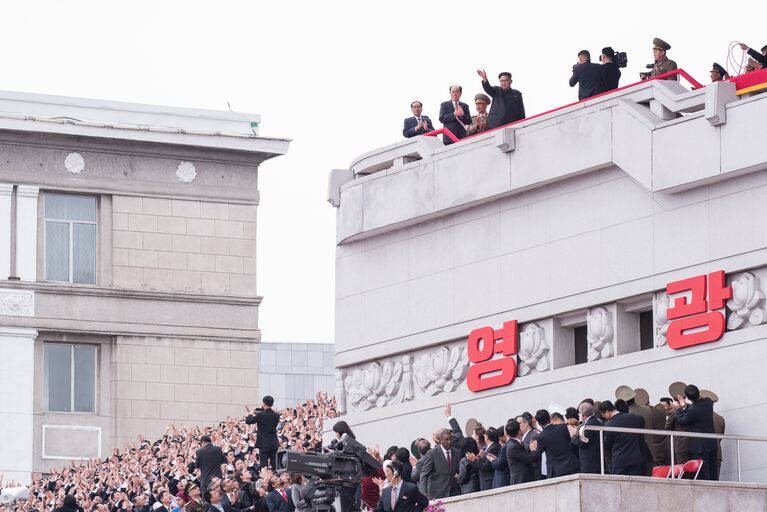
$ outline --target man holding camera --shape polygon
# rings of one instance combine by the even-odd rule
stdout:
[[[590,57],[590,52],[587,50],[581,50],[578,54],[578,63],[574,64],[572,69],[573,73],[569,81],[570,87],[574,87],[577,83],[579,85],[578,98],[581,101],[605,92],[606,87],[601,67],[597,64],[591,62]]]
[[[602,64],[601,67],[601,71],[604,79],[606,90],[610,91],[618,88],[619,81],[621,76],[621,72],[618,66],[614,61],[615,56],[615,52],[611,46],[603,48],[599,59]]]

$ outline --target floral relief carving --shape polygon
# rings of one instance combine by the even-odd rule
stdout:
[[[667,316],[667,311],[669,308],[669,298],[667,294],[659,291],[653,298],[653,314],[654,330],[655,346],[658,347],[665,346],[667,343],[666,335],[670,325],[670,321]]]
[[[339,408],[344,407],[344,412],[361,411],[414,400],[418,394],[425,396],[431,396],[455,390],[465,379],[468,368],[465,346],[452,348],[444,347],[424,352],[416,356],[408,355],[402,356],[399,360],[377,361],[360,368],[336,372],[336,394]]]
[[[518,372],[519,376],[524,376],[534,372],[540,372],[550,370],[549,355],[550,348],[546,339],[544,329],[536,324],[529,324],[520,332],[519,363],[519,367]]]
[[[34,316],[34,292],[18,291],[2,290],[0,293],[0,315],[15,316]]]
[[[605,309],[600,307],[589,311],[587,318],[588,361],[594,361],[614,356],[613,343],[613,335],[614,331],[611,322],[610,313]]]
[[[732,281],[731,285],[732,291],[732,298],[726,302],[726,306],[731,312],[727,321],[727,330],[734,330],[749,325],[759,325],[764,322],[765,314],[765,310],[759,307],[763,302],[765,298],[765,294],[761,289],[760,279],[749,272],[745,272]]]

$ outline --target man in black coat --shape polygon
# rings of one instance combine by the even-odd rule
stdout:
[[[508,439],[506,446],[506,452],[507,462],[510,472],[510,484],[512,485],[534,481],[535,479],[535,473],[533,465],[537,458],[537,454],[529,452],[521,441],[522,435],[519,422],[512,420],[505,426]]]
[[[443,125],[443,127],[449,129],[459,140],[467,136],[466,128],[472,123],[469,106],[465,103],[459,101],[462,94],[462,87],[459,85],[454,85],[449,88],[451,100],[441,103],[439,115],[439,120]],[[443,134],[443,143],[447,145],[454,143],[447,135]]]
[[[411,104],[411,111],[414,116],[404,119],[403,136],[408,138],[423,134],[435,130],[429,117],[422,114],[423,107],[421,101],[413,101]]]
[[[740,46],[743,51],[747,51],[748,55],[761,64],[763,68],[767,68],[767,45],[763,46],[760,53],[750,47],[744,43],[741,43]]]
[[[610,432],[604,432],[604,443],[605,451],[610,453],[610,466],[612,474],[643,476],[646,456],[643,450],[644,440],[641,434]],[[603,417],[609,420],[606,426],[611,427],[633,428],[644,429],[644,419],[640,416],[626,412],[619,412],[611,401],[603,401],[599,407]]]
[[[550,423],[551,419],[547,410],[543,409],[536,412],[535,419],[542,428],[537,440],[531,442],[531,450],[539,454],[546,453],[547,477],[552,478],[578,473],[580,465],[578,459],[575,455],[570,444],[571,436],[567,424],[561,424],[555,425]]]
[[[601,93],[605,92],[606,88],[601,66],[591,62],[589,50],[581,50],[578,54],[578,63],[573,66],[573,73],[569,81],[570,88],[578,84],[579,88],[578,96],[579,100],[584,100]]]
[[[222,478],[221,464],[226,463],[226,458],[221,448],[212,444],[211,439],[208,435],[204,435],[200,438],[202,446],[197,450],[196,457],[196,464],[201,472],[201,486],[203,490],[207,491],[210,482],[212,478]]]
[[[579,405],[578,410],[582,424],[578,429],[576,435],[571,438],[571,445],[577,448],[580,462],[580,473],[590,473],[597,474],[601,473],[600,454],[599,432],[591,430],[584,429],[584,426],[603,426],[603,422],[594,416],[594,406],[588,402],[584,402]]]
[[[532,441],[536,440],[540,433],[540,431],[535,428],[532,423],[532,416],[526,412],[514,418],[520,424],[521,440],[523,445],[528,452],[531,451],[530,444],[531,446]],[[536,460],[533,464],[534,480],[541,480],[541,465],[539,460]]]
[[[501,72],[498,76],[500,83],[500,87],[489,84],[485,70],[477,70],[478,75],[482,78],[482,86],[484,90],[493,100],[490,113],[487,122],[487,128],[488,130],[502,126],[525,118],[525,111],[521,92],[511,88],[512,80],[512,75],[508,72]]]
[[[621,72],[618,66],[613,60],[615,56],[614,50],[610,47],[606,47],[602,49],[602,53],[600,56],[600,61],[602,62],[601,69],[606,89],[608,91],[618,88]]]
[[[280,415],[272,409],[274,402],[274,398],[268,395],[263,397],[262,402],[262,408],[254,413],[245,418],[247,424],[257,424],[256,447],[259,451],[259,460],[262,467],[270,467],[274,470],[276,467],[276,454],[279,447],[279,443],[276,432],[280,417]]]
[[[402,465],[399,461],[394,461],[391,465],[387,465],[385,469],[386,480],[390,485],[384,488],[374,512],[417,512],[423,510],[428,506],[429,502],[428,498],[421,493],[416,485],[403,481],[401,477]]]
[[[496,428],[491,427],[486,430],[486,436],[489,443],[481,450],[478,458],[479,462],[477,466],[479,472],[480,486],[480,490],[484,491],[493,488],[493,482],[495,470],[490,459],[497,457],[500,453],[501,447],[499,443],[499,436]],[[491,457],[487,457],[488,453]]]
[[[686,405],[684,398],[680,394],[676,397],[678,402],[675,414],[676,418],[680,425],[688,427],[690,432],[708,433],[715,434],[713,412],[713,401],[709,398],[701,398],[699,389],[694,385],[690,384],[685,387],[685,395],[692,405]],[[715,439],[690,438],[689,446],[691,451],[692,459],[702,459],[703,463],[698,478],[705,480],[715,480],[716,476],[714,471],[717,460],[717,443]]]

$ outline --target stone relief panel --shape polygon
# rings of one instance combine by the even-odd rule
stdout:
[[[360,367],[340,370],[336,372],[336,392],[339,414],[356,411],[364,411],[413,400],[419,397],[429,397],[454,390],[465,381],[469,363],[466,352],[466,347],[456,345],[451,347],[445,346],[425,350],[412,355],[406,355],[383,361],[376,361]]]
[[[83,157],[80,153],[72,152],[67,155],[64,162],[65,169],[72,174],[80,174],[84,170],[85,162]]]
[[[34,292],[28,291],[6,290],[0,290],[0,315],[15,316],[22,316],[29,317],[34,316]]]
[[[545,335],[545,329],[534,323],[530,323],[519,333],[519,355],[518,376],[524,376],[533,373],[546,371],[551,368],[550,357],[550,347]]]
[[[655,347],[665,346],[667,342],[666,336],[670,323],[667,316],[667,311],[669,307],[669,297],[666,293],[661,291],[654,294],[653,301],[653,313],[654,333]]]
[[[615,354],[613,343],[614,330],[612,324],[611,315],[603,306],[589,310],[587,317],[587,326],[588,360],[589,362],[611,357]]]
[[[760,278],[749,272],[745,272],[734,277],[731,282],[732,294],[732,299],[727,301],[726,306],[730,312],[727,321],[727,330],[734,330],[762,324],[765,318],[764,304],[765,294],[762,289]]]

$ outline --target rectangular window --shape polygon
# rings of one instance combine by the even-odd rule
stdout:
[[[44,197],[45,249],[45,280],[86,284],[95,284],[96,268],[96,198],[92,196],[81,196],[64,194],[46,193]]]
[[[652,309],[648,311],[639,312],[639,323],[640,345],[640,350],[654,349],[654,331],[653,314]]]
[[[575,327],[573,331],[574,337],[574,364],[578,365],[588,362],[588,349],[587,326]]]
[[[46,411],[63,412],[95,412],[96,396],[96,346],[49,343],[44,343],[45,392],[45,407]]]

